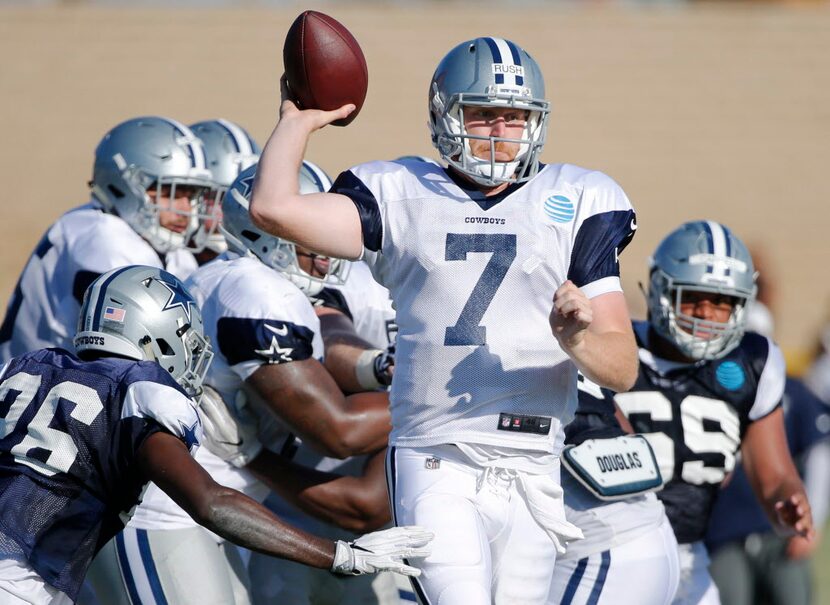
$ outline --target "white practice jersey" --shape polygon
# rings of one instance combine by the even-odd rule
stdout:
[[[185,284],[201,307],[205,333],[213,344],[215,355],[205,381],[220,393],[226,402],[233,405],[243,382],[263,364],[277,364],[322,357],[323,349],[318,320],[308,299],[293,283],[254,257],[241,257],[229,252],[198,269]],[[192,519],[155,485],[151,485],[134,515],[131,526],[140,529],[177,529],[196,525]],[[218,483],[238,490],[258,500],[264,500],[268,489],[246,470],[233,467],[204,448],[200,448],[195,458]],[[266,447],[278,452],[285,446],[292,447],[294,439],[287,427],[271,422],[267,434],[259,435]]]
[[[367,264],[362,261],[352,262],[344,284],[325,288],[322,294],[323,304],[339,308],[352,319],[356,334],[374,346],[383,349],[395,342],[397,327],[395,320],[395,313],[389,291],[375,281]],[[343,293],[341,300],[326,300],[332,296],[332,291]]]
[[[40,348],[58,347],[73,351],[72,343],[85,290],[88,285],[103,273],[120,266],[137,264],[163,268],[160,258],[153,248],[119,217],[106,213],[96,203],[88,203],[67,212],[50,227],[30,257],[20,277],[8,306],[0,332],[0,361]],[[189,252],[182,250],[171,255],[172,265],[166,269],[180,278],[191,270],[195,260]]]
[[[395,374],[391,393],[392,445],[414,447],[463,442],[555,453],[562,447],[561,424],[569,420],[576,405],[576,368],[551,334],[549,319],[554,291],[569,278],[590,297],[621,290],[617,256],[630,240],[636,227],[634,211],[622,189],[605,174],[565,164],[545,165],[533,179],[490,198],[464,187],[439,166],[416,161],[368,162],[340,175],[331,190],[352,198],[358,209],[363,226],[364,257],[377,281],[390,290],[397,312],[398,333]]]

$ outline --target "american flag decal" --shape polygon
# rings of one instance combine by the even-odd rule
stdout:
[[[126,310],[122,308],[106,307],[103,315],[103,319],[113,321],[119,322],[123,322],[126,314]]]

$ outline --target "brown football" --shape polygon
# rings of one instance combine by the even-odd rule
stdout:
[[[290,28],[286,36],[283,51],[284,67],[291,96],[301,109],[313,109],[332,110],[352,102],[357,108],[346,118],[332,123],[338,126],[346,126],[357,116],[365,100],[368,84],[368,74],[366,60],[358,43],[350,32],[338,21],[320,12],[308,10],[299,15]]]

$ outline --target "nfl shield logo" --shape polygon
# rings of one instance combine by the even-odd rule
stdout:
[[[434,470],[440,468],[440,459],[435,457],[430,457],[425,460],[425,468],[430,470]]]

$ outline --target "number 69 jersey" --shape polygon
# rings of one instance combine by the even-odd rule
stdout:
[[[636,227],[634,212],[622,189],[606,175],[565,164],[546,165],[530,180],[489,198],[440,166],[411,160],[362,164],[340,175],[331,189],[354,200],[361,218],[365,259],[377,281],[390,290],[397,314],[398,332],[395,375],[390,396],[393,429],[390,444],[417,448],[446,443],[471,443],[552,453],[562,448],[561,422],[568,421],[576,406],[576,368],[551,334],[549,319],[554,292],[569,278],[590,297],[620,290],[617,256],[630,240]]]
[[[75,600],[88,567],[97,551],[122,528],[131,509],[135,506],[146,482],[137,465],[137,453],[146,438],[158,431],[170,432],[192,450],[200,440],[201,428],[195,406],[166,371],[156,363],[109,358],[86,362],[60,349],[42,349],[13,359],[0,370],[0,551],[0,559],[19,559],[25,561],[48,583]]]
[[[663,502],[679,543],[695,542],[703,538],[717,491],[725,476],[733,470],[742,439],[749,424],[771,413],[781,404],[785,381],[785,363],[780,349],[767,337],[747,332],[738,347],[722,358],[690,364],[672,362],[656,357],[649,349],[649,327],[647,322],[633,322],[640,351],[640,368],[636,383],[629,392],[614,395],[615,402],[629,420],[635,432],[644,434],[651,444],[659,463],[665,486],[657,495]]]

